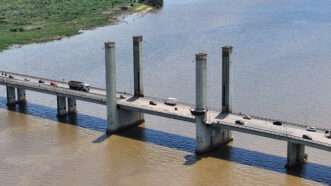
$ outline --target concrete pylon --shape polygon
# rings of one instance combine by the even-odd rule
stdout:
[[[206,104],[207,100],[207,54],[203,53],[198,53],[200,54],[196,54],[196,106],[194,112],[196,119],[196,151],[197,153],[201,153],[207,151],[211,148],[211,128],[205,124],[206,117],[207,113],[206,114],[207,110]]]
[[[71,97],[68,97],[67,99],[68,109],[68,113],[73,114],[77,113],[76,99]]]
[[[231,105],[230,102],[230,78],[231,72],[230,74],[231,62],[231,55],[233,48],[230,46],[226,46],[222,47],[222,111],[220,111],[224,114],[231,113],[232,111]],[[233,140],[231,130],[225,129],[218,127],[216,130],[215,128],[213,132],[217,134],[214,140],[217,143],[227,143]]]
[[[63,116],[67,114],[66,103],[66,97],[64,96],[57,96],[57,115],[59,116]]]
[[[224,46],[226,47],[222,47],[222,112],[224,113],[228,113],[232,111],[231,109],[230,100],[230,64],[231,66],[230,56],[232,52],[232,47],[230,46]]]
[[[25,89],[19,88],[17,88],[17,100],[20,104],[24,104],[26,101],[26,93]]]
[[[134,36],[133,39],[133,59],[134,85],[134,96],[139,97],[140,97],[144,96],[143,81],[143,66],[142,64],[143,48],[142,46],[143,38],[142,36]]]
[[[305,153],[305,147],[303,144],[299,144],[291,142],[288,142],[287,149],[287,162],[286,166],[287,168],[291,168],[302,165],[305,161],[307,159],[307,155]]]
[[[135,112],[122,109],[118,108],[117,103],[116,80],[116,67],[115,46],[116,46],[114,42],[107,42],[105,44],[105,48],[106,82],[106,87],[107,97],[106,95],[107,103],[107,133],[110,134],[118,131],[125,128],[138,125],[142,123],[143,121],[140,116],[141,116],[139,112]]]
[[[144,96],[143,79],[143,59],[142,61],[143,55],[143,46],[142,48],[143,37],[141,36],[134,36],[133,39],[133,63],[134,83],[134,97],[142,97]],[[136,120],[144,120],[144,114],[142,113],[136,113]]]
[[[230,131],[219,127],[215,127],[206,125],[206,121],[208,110],[206,105],[207,101],[207,54],[203,53],[196,54],[196,106],[192,114],[194,114],[196,118],[196,143],[197,141],[196,150],[197,153],[202,153],[211,150],[216,147],[229,142],[232,141],[231,135]]]
[[[116,54],[115,47],[115,42],[109,42],[105,43],[105,52],[106,82],[106,91],[107,97],[106,95],[107,103],[107,121],[108,123],[107,128],[107,132],[112,132],[117,130],[121,127],[120,126],[118,119],[117,99],[116,98],[116,61],[115,52]]]
[[[12,106],[16,104],[16,96],[15,87],[7,86],[6,87],[7,101],[7,105],[10,106]]]

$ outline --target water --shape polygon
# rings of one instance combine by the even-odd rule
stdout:
[[[200,51],[208,52],[208,107],[219,108],[221,95],[220,87],[221,81],[220,48],[226,44],[234,47],[232,71],[232,95],[231,102],[235,112],[241,112],[327,128],[331,128],[329,111],[331,107],[331,62],[331,50],[329,46],[331,39],[331,19],[330,15],[331,1],[311,1],[306,0],[284,1],[204,0],[206,1],[188,0],[179,1],[167,0],[162,10],[150,14],[129,16],[119,25],[102,27],[61,41],[28,45],[18,49],[8,50],[0,54],[1,69],[5,70],[57,79],[78,79],[100,87],[105,87],[104,72],[104,55],[103,42],[108,41],[117,41],[118,90],[131,91],[133,87],[132,74],[132,35],[144,35],[144,86],[147,95],[158,97],[175,97],[184,102],[194,103],[194,54]],[[215,154],[217,160],[203,159],[206,164],[194,163],[198,170],[208,172],[202,175],[207,180],[219,175],[224,171],[232,174],[245,173],[245,182],[225,181],[230,185],[248,183],[255,184],[256,172],[267,172],[272,184],[278,184],[279,176],[283,179],[292,179],[283,168],[286,147],[285,143],[248,135],[235,133],[234,148],[227,151],[229,155]],[[193,151],[194,147],[194,126],[186,123],[149,116],[147,120],[143,146],[149,147],[149,141],[159,149],[159,160],[170,164],[181,170],[181,166],[162,158],[172,152],[183,152],[188,153],[188,159],[194,161]],[[310,180],[331,184],[331,161],[329,153],[308,149],[310,163],[305,167],[304,171],[294,175]],[[78,117],[78,125],[98,130],[104,130],[105,107],[79,102],[78,109],[84,115]],[[55,120],[53,111],[48,111],[55,107],[55,98],[35,93],[28,93],[28,100],[48,107],[29,105],[29,113]],[[245,171],[216,167],[207,171],[209,166],[213,167],[216,161],[221,161],[229,167],[244,167]],[[181,179],[192,180],[192,174],[186,173],[178,182],[187,183]],[[26,116],[19,115],[24,121]],[[162,152],[165,146],[168,152]],[[156,160],[152,166],[157,166]],[[183,156],[179,153],[176,158]],[[198,179],[195,184],[201,183]],[[3,89],[1,95],[5,95]]]

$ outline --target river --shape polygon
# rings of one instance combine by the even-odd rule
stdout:
[[[208,52],[208,107],[219,109],[221,94],[220,87],[221,81],[220,50],[223,45],[230,45],[234,47],[231,83],[232,87],[231,103],[234,111],[326,128],[331,128],[330,120],[331,96],[331,48],[331,18],[330,14],[331,2],[324,0],[312,1],[306,0],[280,1],[210,0],[166,0],[163,9],[144,15],[137,14],[127,17],[117,25],[100,27],[63,40],[39,44],[32,44],[4,51],[0,55],[1,70],[5,70],[63,80],[82,80],[99,87],[105,87],[104,68],[104,41],[113,41],[117,42],[118,89],[122,91],[132,91],[132,35],[144,35],[144,80],[145,94],[154,97],[175,97],[184,102],[194,103],[194,54],[200,51]],[[194,126],[187,123],[148,116],[144,125],[145,129],[139,128],[120,137],[107,138],[105,149],[127,153],[123,156],[111,151],[105,162],[126,162],[123,170],[118,163],[98,163],[98,170],[110,171],[105,175],[117,180],[119,184],[164,184],[168,181],[174,185],[279,185],[312,184],[319,182],[331,185],[331,162],[330,153],[308,148],[309,161],[301,171],[287,173],[284,168],[286,149],[286,143],[249,135],[234,133],[234,141],[228,148],[219,150],[203,158],[194,156]],[[27,112],[34,117],[47,119],[40,122],[30,116],[3,111],[3,115],[15,115],[15,119],[33,128],[40,127],[32,124],[63,125],[57,123],[54,109],[56,101],[54,97],[29,92]],[[105,127],[105,107],[78,102],[78,109],[81,114],[74,123],[95,132],[96,137]],[[83,129],[72,127],[55,128],[57,132],[80,133]],[[93,147],[93,142],[74,138],[81,144]],[[58,178],[58,174],[48,172],[46,176]],[[119,178],[110,173],[119,170]],[[80,169],[78,165],[69,164],[68,169],[73,167]],[[13,148],[20,148],[20,144],[13,143]],[[93,167],[91,161],[83,165]],[[5,108],[5,102],[2,98],[1,107]],[[101,154],[105,150],[99,149],[95,151]],[[66,158],[54,156],[54,160]],[[3,88],[0,95],[6,95]],[[13,133],[0,133],[7,136]],[[126,169],[133,170],[126,173]]]

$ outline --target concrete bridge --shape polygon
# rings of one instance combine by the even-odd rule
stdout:
[[[0,85],[6,86],[7,94],[7,102],[8,106],[20,106],[26,102],[26,91],[34,91],[57,96],[57,110],[59,116],[77,112],[76,104],[76,100],[105,105],[107,106],[107,122],[108,124],[107,133],[113,133],[120,130],[124,130],[128,127],[138,125],[144,121],[144,114],[156,115],[162,117],[194,123],[196,127],[196,149],[197,153],[202,153],[232,141],[231,131],[236,131],[271,138],[288,142],[287,153],[287,167],[292,167],[300,165],[305,162],[307,156],[305,153],[305,145],[327,151],[331,151],[331,138],[328,138],[329,134],[327,129],[313,129],[307,130],[307,126],[249,116],[245,115],[232,113],[229,99],[230,95],[230,66],[231,62],[230,57],[232,51],[232,47],[223,47],[222,52],[222,111],[209,110],[206,104],[207,100],[207,54],[203,53],[196,54],[196,102],[195,106],[178,103],[174,105],[165,104],[165,99],[150,98],[144,95],[143,87],[142,48],[142,36],[135,36],[133,39],[134,92],[132,94],[118,92],[116,88],[116,64],[115,51],[116,47],[114,42],[105,43],[106,90],[94,87],[91,87],[89,92],[86,92],[70,89],[67,82],[2,71],[0,71]]]

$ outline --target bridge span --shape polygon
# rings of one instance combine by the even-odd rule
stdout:
[[[26,101],[26,91],[34,91],[57,96],[57,110],[59,116],[77,112],[76,104],[76,100],[105,105],[107,106],[107,113],[108,127],[107,132],[113,133],[133,125],[137,125],[144,121],[144,114],[148,114],[178,120],[184,121],[196,124],[196,130],[197,152],[202,153],[223,144],[229,143],[232,139],[231,131],[236,131],[244,133],[267,137],[288,142],[287,155],[287,166],[290,167],[301,165],[307,158],[304,147],[308,146],[331,152],[331,137],[330,130],[318,128],[310,128],[304,125],[296,124],[233,113],[231,111],[231,107],[229,99],[230,91],[230,55],[232,51],[232,47],[222,47],[222,64],[223,68],[222,81],[223,98],[221,111],[213,110],[209,110],[206,105],[207,95],[207,55],[203,53],[196,54],[196,105],[192,106],[188,104],[179,103],[173,104],[167,104],[165,99],[151,98],[144,95],[142,77],[142,36],[137,36],[133,38],[134,74],[134,94],[129,93],[119,92],[116,89],[116,74],[115,43],[111,42],[105,44],[106,72],[106,89],[93,87],[87,92],[70,89],[68,82],[3,71],[0,71],[0,85],[6,86],[7,92],[7,105],[23,105]]]

